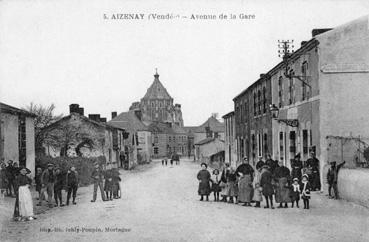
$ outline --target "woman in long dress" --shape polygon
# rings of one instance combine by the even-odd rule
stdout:
[[[14,214],[14,219],[17,221],[29,221],[35,219],[33,209],[33,203],[31,193],[29,188],[33,180],[26,175],[30,173],[30,170],[24,167],[20,169],[20,173],[17,177],[15,181],[17,193],[16,196],[16,200]]]
[[[240,178],[238,184],[238,191],[239,189],[238,196],[238,202],[243,203],[245,203],[241,206],[251,206],[251,202],[253,193],[252,178],[251,174],[246,174],[240,173]]]
[[[206,196],[206,201],[209,201],[209,195],[211,191],[210,182],[211,175],[209,171],[207,169],[207,165],[206,163],[202,163],[201,166],[202,169],[198,172],[197,177],[197,178],[199,181],[198,193],[201,197],[200,201],[203,201],[204,196]]]
[[[262,200],[262,188],[260,184],[261,174],[261,172],[262,168],[256,169],[253,181],[253,186],[254,190],[253,199],[251,200],[255,201],[256,204],[255,207],[260,208],[260,203]]]

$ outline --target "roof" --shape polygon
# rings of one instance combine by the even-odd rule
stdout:
[[[233,98],[233,102],[234,101],[245,94],[250,88],[259,82],[259,81],[264,80],[267,78],[269,78],[282,68],[285,66],[284,61],[281,61],[267,72],[267,73],[259,78],[245,89],[235,97]],[[319,43],[314,37],[308,41],[298,49],[289,56],[290,60],[295,60],[305,53],[305,51],[310,49],[313,48],[319,44]]]
[[[78,113],[73,113],[69,115],[62,118],[55,122],[44,128],[43,128],[44,130],[52,127],[62,122],[66,121],[72,117],[73,115],[78,117],[82,119],[82,120],[90,123],[103,128],[110,129],[116,129],[125,130],[124,128],[118,127],[113,126],[107,123],[98,122],[88,118],[88,117],[85,116]]]
[[[5,113],[16,114],[16,115],[21,114],[30,117],[34,117],[38,116],[30,112],[20,109],[14,107],[3,103],[0,103],[0,108],[1,112]]]
[[[224,142],[224,141],[217,138],[216,138],[208,137],[210,138],[206,138],[202,140],[201,140],[193,145],[202,145],[212,142],[216,140],[219,140],[220,142]]]
[[[168,126],[167,124],[159,122],[152,122],[148,127],[149,131],[153,133],[158,133],[173,134],[175,133],[173,129]]]
[[[233,116],[236,114],[234,113],[236,112],[232,111],[228,113],[221,117],[224,119],[229,118],[227,117]]]
[[[154,81],[150,87],[148,89],[143,99],[172,99],[172,98],[169,94],[166,89],[160,81],[159,78],[159,74],[156,73],[154,76],[155,77]]]
[[[203,124],[196,128],[195,132],[199,133],[204,132],[206,132],[206,127],[210,127],[210,130],[214,132],[224,132],[225,128],[223,123],[217,120],[215,117],[211,116],[208,120],[203,123]]]
[[[107,123],[115,127],[122,128],[128,131],[148,131],[148,127],[137,117],[134,110],[130,110],[130,111],[121,113],[116,117]]]

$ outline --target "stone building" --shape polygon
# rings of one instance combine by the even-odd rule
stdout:
[[[237,162],[237,142],[236,138],[235,117],[235,112],[233,111],[223,116],[225,129],[225,145],[224,149],[225,151],[225,162],[228,162],[232,167],[236,167],[238,165]]]
[[[187,154],[187,135],[185,131],[180,127],[171,127],[171,124],[165,123],[156,122],[149,125],[149,130],[152,135],[152,157],[157,158],[170,157],[174,154],[178,154],[182,156]]]
[[[169,123],[173,126],[183,127],[183,121],[181,108],[181,104],[174,104],[173,99],[168,92],[159,79],[159,74],[156,72],[154,76],[154,80],[153,82],[140,102],[135,102],[131,105],[130,110],[140,109],[142,113],[142,120],[147,126],[153,122]]]
[[[62,156],[75,157],[79,156],[84,157],[94,157],[105,156],[107,162],[118,164],[120,160],[120,152],[124,150],[126,145],[130,141],[125,139],[127,135],[124,129],[115,127],[106,123],[106,118],[101,118],[99,114],[90,114],[89,117],[84,116],[83,108],[80,108],[78,104],[70,104],[70,114],[48,126],[41,131],[44,132],[46,137],[43,144],[46,154],[52,157]],[[135,137],[132,138],[132,143],[135,143]]]
[[[196,143],[195,144],[195,159],[200,162],[210,163],[211,162],[216,162],[220,163],[224,162],[224,141],[218,138],[214,138],[210,137],[202,140]]]
[[[122,112],[118,116],[116,112],[112,112],[112,119],[107,123],[115,127],[123,129],[130,134],[128,140],[134,140],[131,145],[133,152],[130,156],[127,149],[124,152],[124,156],[133,163],[147,163],[151,161],[152,145],[152,140],[151,133],[146,125],[141,121],[142,115],[140,109],[137,109],[126,112]]]
[[[34,121],[35,115],[26,111],[19,109],[3,103],[0,103],[0,157],[1,161],[5,162],[12,160],[17,163],[21,166],[25,166],[31,170],[32,175],[36,174],[35,173],[35,132]]]

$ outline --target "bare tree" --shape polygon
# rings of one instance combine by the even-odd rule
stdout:
[[[44,128],[61,119],[63,116],[62,114],[58,115],[53,114],[55,110],[55,106],[56,105],[52,104],[48,106],[44,106],[40,104],[35,104],[32,102],[27,106],[23,108],[22,109],[36,115],[34,122],[35,128],[35,144],[36,154],[44,153],[43,152],[43,147],[42,145],[48,133],[42,132],[43,128]]]

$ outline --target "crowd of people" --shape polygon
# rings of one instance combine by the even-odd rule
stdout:
[[[278,208],[288,208],[288,203],[291,203],[291,207],[295,206],[299,209],[299,201],[303,200],[304,209],[310,209],[309,201],[311,196],[311,191],[320,190],[321,186],[320,182],[319,165],[319,160],[315,157],[315,153],[311,151],[310,158],[303,163],[299,153],[291,163],[291,170],[280,162],[273,160],[269,154],[264,162],[260,157],[254,168],[248,163],[247,157],[244,158],[242,163],[235,169],[227,162],[220,173],[219,169],[214,169],[211,174],[207,169],[207,163],[201,163],[201,169],[196,176],[199,181],[198,194],[201,196],[200,201],[209,201],[209,196],[212,192],[214,196],[214,201],[220,201],[241,204],[244,206],[252,206],[251,203],[255,203],[255,207],[260,209],[261,203],[265,198],[265,204],[264,208],[269,208],[274,209],[273,201],[278,204]],[[331,162],[331,167],[328,172],[329,196],[331,197],[331,189],[334,189],[335,198],[338,198],[337,183],[337,176],[339,168],[345,163],[336,166],[335,162]]]
[[[67,171],[65,171],[59,167],[55,167],[54,164],[48,164],[46,170],[37,166],[34,182],[30,176],[31,171],[25,167],[19,167],[17,163],[9,160],[6,165],[3,161],[0,166],[0,192],[2,197],[8,196],[15,198],[14,212],[13,217],[15,221],[29,221],[36,218],[34,215],[33,201],[30,189],[33,184],[38,195],[36,199],[38,200],[37,206],[42,206],[45,199],[49,208],[62,207],[70,205],[70,201],[72,197],[72,204],[76,205],[76,198],[79,185],[79,175],[74,166],[69,167]],[[120,198],[121,194],[120,181],[121,181],[120,174],[117,168],[113,168],[109,162],[103,170],[99,164],[95,163],[91,177],[93,181],[93,198],[90,202],[95,202],[97,197],[97,189],[99,188],[101,192],[102,201],[108,201]],[[63,201],[63,190],[65,190],[66,196],[65,205]],[[47,199],[45,195],[47,193]]]
[[[180,156],[177,154],[173,154],[169,160],[170,162],[171,167],[175,161],[176,166],[177,165],[181,164],[180,163]],[[163,160],[162,158],[162,166],[167,166],[168,164],[168,158],[164,158]]]

